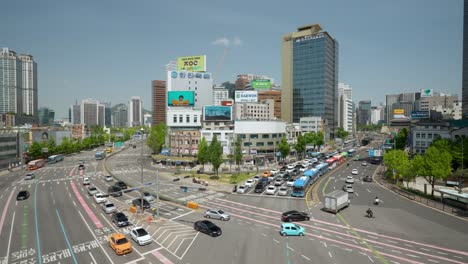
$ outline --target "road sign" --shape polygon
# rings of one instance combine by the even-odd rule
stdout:
[[[374,157],[375,153],[375,151],[373,150],[369,150],[369,157]]]

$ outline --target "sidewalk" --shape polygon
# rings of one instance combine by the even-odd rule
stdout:
[[[424,185],[426,185],[426,188],[427,194],[431,194],[432,188],[431,184],[428,183],[424,178],[420,177],[417,177],[414,182],[410,182],[409,184],[409,188],[417,190],[424,192]],[[456,188],[443,185],[435,185],[434,188],[435,190],[440,189],[451,189],[459,191]],[[435,191],[433,196],[440,197],[440,193],[436,191]],[[466,188],[462,188],[463,192],[468,192],[468,187],[464,187]],[[405,188],[406,186],[406,181],[404,184]]]

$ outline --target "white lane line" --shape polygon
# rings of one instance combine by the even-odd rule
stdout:
[[[194,212],[195,211],[189,211],[189,212],[175,217],[168,220],[171,221],[172,221],[178,218],[185,216]]]
[[[332,257],[332,255],[330,251],[328,251],[328,253],[330,257],[331,259]]]
[[[263,235],[265,237],[267,237],[267,235],[263,233],[260,234]]]
[[[92,205],[96,208],[97,208],[95,204],[93,202]]]
[[[295,250],[292,248],[288,246],[287,248],[292,251],[294,252]]]
[[[279,244],[280,242],[278,240],[274,239],[273,240],[273,241]]]
[[[89,254],[93,261],[93,264],[96,263],[97,264],[97,263],[94,257],[90,251]]]
[[[367,187],[366,189],[370,194],[371,192]]]
[[[75,202],[76,201],[72,201],[75,207],[77,206]]]
[[[368,237],[373,239],[377,239],[379,238],[374,236],[368,235]]]
[[[72,197],[70,193],[69,192],[68,194],[71,199]]]
[[[412,245],[404,243],[406,244],[403,244],[409,247],[414,247]]]
[[[15,213],[14,211],[11,225],[11,228],[8,242],[7,251],[6,258],[8,262],[9,251],[10,253],[10,247],[12,235],[13,228],[14,224],[15,215],[16,211]]]
[[[392,252],[400,254],[403,253],[401,251],[393,250],[391,250]]]
[[[185,255],[192,245],[198,236],[199,234],[199,233],[198,231],[195,237],[187,248],[180,258],[179,258],[180,260],[184,258]],[[180,245],[179,246],[180,248]],[[175,256],[175,253],[174,254]]]
[[[432,251],[430,249],[424,248],[419,248],[422,250],[427,251]]]
[[[435,263],[440,263],[438,261],[430,259],[426,259],[429,261]]]
[[[327,246],[326,242],[323,242],[325,248],[327,248]]]
[[[409,254],[405,254],[408,256],[416,258],[420,258],[420,257],[415,255]]]
[[[312,260],[304,255],[302,255],[300,256],[309,261],[310,261]]]
[[[452,256],[459,259],[464,259],[462,257],[458,256]]]
[[[437,251],[438,254],[447,255],[449,254],[443,252]]]
[[[356,191],[355,194],[358,198],[359,196],[357,192]]]
[[[84,217],[83,216],[79,210],[78,212],[80,215],[83,221],[87,227],[89,231],[98,243],[101,249],[107,257],[109,259],[110,263],[114,264],[114,263],[110,257],[104,249],[101,243],[99,243],[99,241],[95,234],[93,232],[89,225],[86,221]]]
[[[369,256],[368,255],[369,260],[373,263],[374,263],[373,259]]]

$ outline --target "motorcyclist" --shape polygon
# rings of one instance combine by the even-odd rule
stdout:
[[[367,213],[367,217],[372,218],[373,218],[373,212],[369,207],[366,212]]]
[[[349,161],[347,164],[348,168],[349,166]]]
[[[377,195],[374,200],[374,204],[377,205],[378,205],[380,201]]]

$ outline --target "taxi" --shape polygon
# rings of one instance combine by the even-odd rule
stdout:
[[[132,251],[132,246],[130,241],[126,238],[124,234],[119,233],[115,233],[109,236],[109,246],[115,251],[117,255],[121,255],[131,253]]]

